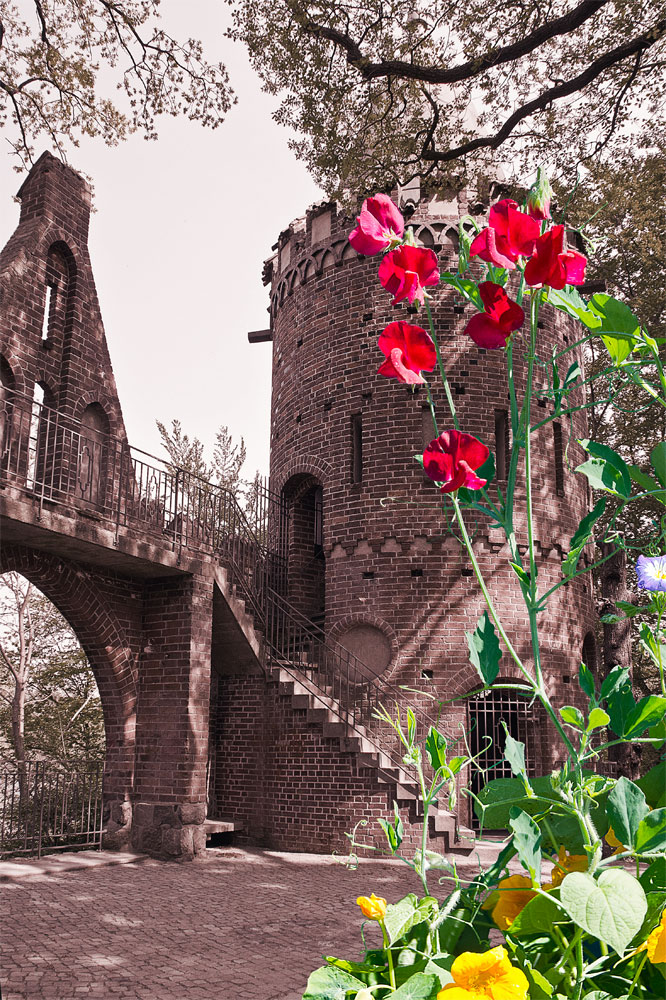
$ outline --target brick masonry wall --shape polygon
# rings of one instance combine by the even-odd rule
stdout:
[[[355,623],[376,624],[392,637],[396,652],[387,671],[393,683],[426,688],[444,700],[466,694],[479,685],[469,661],[463,631],[472,629],[484,606],[462,549],[446,529],[436,487],[426,479],[413,457],[432,435],[424,417],[425,395],[376,374],[383,357],[377,347],[378,335],[390,320],[403,319],[426,325],[425,317],[409,316],[403,306],[393,309],[376,276],[379,258],[359,258],[346,241],[354,222],[337,215],[333,206],[320,206],[280,235],[277,257],[268,264],[274,341],[270,479],[277,490],[300,475],[311,474],[323,485],[326,633],[344,641],[344,631]],[[544,426],[533,438],[534,504],[541,591],[560,578],[560,563],[588,502],[586,480],[572,471],[585,457],[575,439],[587,436],[584,412],[560,420],[566,459],[557,475],[553,425]],[[485,441],[494,452],[496,410],[509,410],[505,352],[480,351],[462,332],[470,314],[448,286],[437,287],[432,307],[461,427]],[[591,586],[585,579],[560,588],[541,619],[543,656],[549,691],[557,704],[576,702],[575,681],[584,638],[595,623]],[[503,533],[468,515],[477,554],[496,604],[520,653],[529,655],[529,634],[517,580],[508,565]],[[420,203],[411,220],[419,239],[440,251],[440,269],[454,264],[455,220],[471,208],[464,191],[456,201]],[[547,360],[554,344],[561,351],[578,337],[574,322],[547,308],[542,317],[540,356]],[[362,419],[362,482],[353,483],[352,415]],[[561,752],[555,744],[538,740],[531,749],[534,765],[548,769]],[[431,379],[441,428],[450,426],[442,388],[435,376]],[[514,350],[519,390],[524,379],[526,342],[518,338]],[[550,404],[543,400],[533,404],[532,423],[545,419]],[[445,724],[461,719],[461,708],[446,710]],[[506,654],[501,667],[504,677],[516,674]],[[520,544],[526,544],[526,526],[519,519],[516,526]],[[564,372],[579,355],[575,350],[562,361]],[[545,386],[545,368],[537,369],[537,385]],[[518,480],[518,508],[524,499],[524,485]],[[423,670],[432,671],[432,681],[422,678]],[[570,401],[582,403],[582,389]]]

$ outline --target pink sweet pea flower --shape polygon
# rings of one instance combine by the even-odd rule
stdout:
[[[406,298],[411,305],[416,300],[422,305],[425,298],[425,287],[439,283],[439,276],[437,256],[431,249],[404,244],[385,255],[379,267],[379,279],[384,288],[394,296],[393,302],[394,306]]]
[[[489,456],[489,449],[483,444],[471,435],[452,429],[441,433],[438,438],[432,440],[423,453],[423,465],[426,475],[431,479],[442,484],[440,488],[442,493],[452,493],[463,487],[475,490],[484,486],[487,481],[476,476],[475,470],[482,466]]]
[[[436,352],[434,343],[428,333],[423,328],[404,322],[391,322],[379,337],[378,346],[387,359],[378,370],[380,374],[407,384],[425,383],[421,370],[432,371],[436,363]]]
[[[470,319],[464,331],[480,348],[495,349],[505,347],[512,333],[523,325],[525,315],[523,310],[516,302],[510,300],[502,287],[492,282],[484,282],[479,285],[479,291],[486,311],[478,313]]]
[[[395,205],[387,195],[380,193],[373,197],[366,199],[363,203],[360,214],[357,218],[357,227],[349,234],[349,241],[357,252],[363,255],[375,255],[385,250],[402,238],[404,231],[404,219]]]
[[[525,266],[525,282],[532,287],[545,285],[560,290],[567,284],[580,285],[584,283],[585,277],[586,257],[579,252],[565,248],[565,226],[556,225],[537,239],[534,254]]]
[[[540,226],[537,221],[519,210],[516,202],[510,199],[504,199],[495,204],[491,209],[489,215],[489,227],[481,231],[472,242],[470,249],[470,256],[479,256],[486,262],[510,270],[514,269],[519,256],[530,256],[540,232]]]

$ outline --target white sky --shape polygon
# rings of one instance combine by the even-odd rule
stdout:
[[[247,446],[246,476],[268,471],[271,344],[248,345],[247,332],[268,327],[268,291],[261,283],[262,264],[281,230],[322,196],[305,169],[288,149],[288,132],[270,119],[278,100],[262,93],[243,49],[222,38],[228,9],[217,0],[163,0],[162,26],[177,37],[203,38],[208,61],[224,61],[239,102],[214,132],[182,119],[158,119],[159,141],[147,142],[137,135],[111,150],[100,141],[84,141],[67,155],[72,166],[93,179],[96,212],[91,219],[90,252],[105,328],[130,444],[162,456],[155,420],[180,419],[185,431],[200,438],[210,450],[218,425],[227,424],[236,442],[243,435]],[[16,175],[10,155],[0,155],[0,245],[6,243],[18,220],[18,207],[12,200],[25,175]]]

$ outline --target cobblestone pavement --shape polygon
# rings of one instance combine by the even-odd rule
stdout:
[[[227,848],[208,852],[205,860],[184,864],[147,861],[11,879],[0,886],[0,919],[2,1000],[77,1000],[84,997],[119,1000],[300,1000],[309,972],[320,964],[322,953],[359,958],[361,916],[354,899],[373,891],[392,900],[419,888],[408,869],[396,862],[364,861],[359,869],[351,872],[329,857]]]

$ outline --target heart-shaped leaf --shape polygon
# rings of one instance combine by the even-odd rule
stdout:
[[[362,981],[344,970],[334,966],[329,965],[316,970],[310,975],[302,1000],[346,1000],[348,991],[362,989],[365,985]]]
[[[622,844],[633,845],[639,825],[643,819],[650,811],[643,791],[636,785],[625,777],[620,777],[610,793],[607,802],[607,813],[615,835]]]
[[[396,991],[390,995],[392,1000],[429,1000],[437,995],[440,988],[440,982],[438,976],[432,975],[427,975],[419,972],[412,976]]]
[[[571,872],[563,880],[560,890],[561,902],[574,922],[584,930],[613,948],[621,956],[642,925],[647,908],[647,903],[644,890],[635,878],[623,869],[610,868],[603,871],[598,880],[587,874],[579,872]]]

